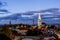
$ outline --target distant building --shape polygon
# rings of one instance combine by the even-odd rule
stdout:
[[[60,30],[60,25],[55,25],[56,28],[59,32]]]

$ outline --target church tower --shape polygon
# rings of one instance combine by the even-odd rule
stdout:
[[[41,29],[42,25],[40,13],[38,13],[38,29]]]

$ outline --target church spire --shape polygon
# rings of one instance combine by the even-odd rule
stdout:
[[[38,15],[38,19],[41,20],[41,17],[39,12]]]
[[[41,21],[41,17],[39,12],[38,15],[38,29],[40,29],[42,24]]]

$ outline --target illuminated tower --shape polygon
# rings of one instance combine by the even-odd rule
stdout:
[[[41,29],[42,25],[40,13],[38,13],[38,29]]]

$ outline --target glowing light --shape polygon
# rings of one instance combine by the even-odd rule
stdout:
[[[56,35],[58,36],[59,39],[60,37],[60,33]]]

